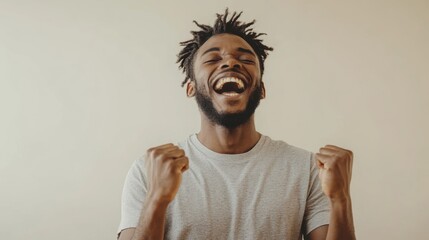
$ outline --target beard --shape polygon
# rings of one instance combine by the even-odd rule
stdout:
[[[233,113],[223,113],[216,110],[214,106],[212,101],[206,92],[204,88],[199,89],[196,85],[196,101],[199,107],[211,122],[217,125],[223,126],[228,129],[233,129],[249,121],[250,118],[254,113],[260,102],[262,91],[262,83],[257,88],[251,92],[248,102],[244,111]]]

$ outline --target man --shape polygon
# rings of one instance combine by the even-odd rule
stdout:
[[[270,48],[262,44],[258,34],[248,27],[255,23],[241,23],[238,19],[241,14],[234,13],[228,20],[228,9],[223,15],[219,14],[213,27],[196,23],[202,31],[192,31],[194,39],[181,43],[184,49],[178,54],[180,66],[186,74],[185,82],[187,96],[196,98],[201,114],[201,130],[178,145],[166,144],[149,149],[143,158],[135,162],[128,174],[124,188],[122,202],[122,216],[119,232],[119,240],[156,239],[297,239],[303,238],[312,240],[331,239],[344,240],[355,239],[349,186],[351,179],[353,155],[351,151],[330,145],[320,148],[319,153],[314,154],[281,141],[274,141],[256,131],[254,121],[254,111],[265,96],[265,88],[262,79],[265,59]]]

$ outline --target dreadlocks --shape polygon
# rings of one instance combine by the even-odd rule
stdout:
[[[182,87],[190,80],[194,80],[193,71],[193,62],[194,56],[199,48],[211,37],[217,34],[228,33],[236,35],[244,39],[254,50],[260,62],[261,75],[263,74],[264,68],[264,62],[268,54],[268,51],[272,51],[274,49],[263,44],[261,39],[258,39],[259,36],[267,34],[263,33],[259,33],[253,32],[253,28],[248,28],[255,23],[255,20],[248,23],[244,23],[237,21],[243,12],[237,13],[235,11],[228,21],[228,7],[223,15],[216,14],[217,18],[213,27],[200,24],[194,20],[193,22],[202,30],[198,31],[190,31],[194,38],[180,43],[180,45],[184,47],[178,55],[177,63],[180,63],[179,67],[187,75],[182,83]]]

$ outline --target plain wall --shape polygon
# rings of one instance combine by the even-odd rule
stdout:
[[[0,0],[0,235],[2,239],[115,239],[120,216],[120,200],[123,182],[130,165],[150,147],[168,142],[178,142],[199,130],[199,113],[194,100],[187,98],[180,84],[184,77],[175,61],[180,48],[178,43],[191,37],[190,31],[197,29],[192,20],[212,25],[216,13],[224,12],[225,7],[244,12],[242,21],[256,20],[255,31],[268,33],[264,42],[275,49],[267,58],[264,79],[268,93],[256,113],[257,129],[262,133],[312,151],[326,144],[334,144],[353,150],[355,154],[352,191],[355,226],[359,239],[422,239],[426,237],[429,214],[426,206],[429,201],[428,185],[429,101],[429,1],[213,1],[98,1],[94,0],[64,1],[8,1]]]

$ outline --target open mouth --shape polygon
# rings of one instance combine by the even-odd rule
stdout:
[[[216,93],[228,96],[234,96],[243,93],[245,90],[245,86],[244,82],[240,79],[235,77],[226,77],[218,80],[214,86],[214,90]]]

